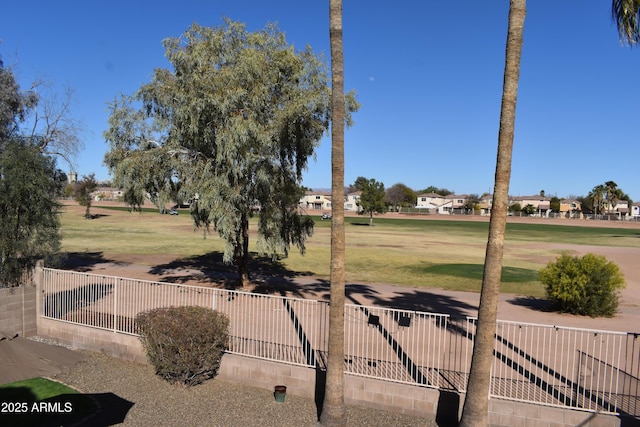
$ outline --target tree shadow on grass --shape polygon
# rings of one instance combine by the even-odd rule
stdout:
[[[223,263],[223,252],[215,251],[206,254],[174,260],[168,263],[156,265],[149,270],[151,274],[162,276],[160,280],[172,283],[201,282],[203,284],[209,284],[214,283],[228,289],[236,289],[239,285],[239,278],[236,266]],[[312,272],[297,272],[287,269],[281,260],[275,260],[269,257],[261,257],[256,254],[252,254],[249,259],[248,267],[252,282],[255,286],[254,292],[267,293],[284,293],[295,290],[294,279],[311,276]]]
[[[478,307],[477,305],[467,303],[450,296],[417,289],[407,291],[397,292],[387,297],[378,298],[373,300],[374,305],[405,310],[442,314],[446,314],[454,318],[464,318],[467,316],[476,316]]]
[[[92,270],[92,268],[99,264],[103,263],[114,262],[114,261],[105,258],[103,252],[68,252],[61,262],[61,269],[70,270],[80,272],[87,272]]]
[[[524,307],[530,309],[534,311],[547,312],[552,312],[554,311],[552,303],[546,299],[542,298],[530,297],[515,297],[506,301],[513,305]]]

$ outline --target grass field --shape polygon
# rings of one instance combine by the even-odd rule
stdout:
[[[387,283],[419,287],[435,287],[454,290],[480,291],[488,224],[482,221],[426,220],[387,218],[375,217],[373,228],[368,226],[368,217],[346,217],[347,265],[347,281],[370,283]],[[159,257],[178,259],[221,253],[224,244],[214,231],[203,239],[203,230],[195,230],[187,210],[176,216],[161,215],[151,208],[140,213],[130,213],[125,208],[110,206],[92,208],[97,218],[89,221],[83,218],[83,209],[69,204],[61,214],[63,249],[68,252],[88,252],[101,255],[104,259],[126,260],[128,255],[136,255],[136,259],[152,266]],[[570,225],[511,223],[507,227],[502,292],[534,296],[544,296],[544,289],[537,279],[539,269],[562,252],[558,245],[594,245],[640,247],[640,228],[581,227]],[[330,221],[322,221],[315,216],[315,233],[307,242],[307,250],[304,257],[293,249],[288,258],[279,260],[280,265],[290,272],[308,274],[328,279],[330,254]],[[255,251],[255,220],[251,224],[251,249]]]

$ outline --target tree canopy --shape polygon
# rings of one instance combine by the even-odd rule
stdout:
[[[633,46],[640,43],[640,0],[612,0],[612,17],[617,26],[621,43]]]
[[[181,37],[164,39],[165,53],[174,70],[157,69],[151,82],[142,86],[133,96],[124,96],[112,103],[106,139],[111,146],[104,159],[117,183],[136,200],[146,191],[159,206],[176,196],[191,201],[196,225],[211,224],[225,241],[223,261],[237,264],[242,285],[249,285],[248,263],[249,217],[258,213],[258,250],[260,254],[287,255],[292,244],[304,253],[306,239],[313,231],[313,220],[298,213],[297,205],[305,190],[301,185],[303,171],[330,122],[330,96],[326,66],[322,58],[314,54],[310,47],[297,51],[286,43],[284,34],[271,24],[254,33],[247,32],[245,25],[227,19],[222,27],[210,28],[193,24]],[[353,94],[348,94],[346,103],[347,112],[357,111],[358,105]],[[344,120],[350,124],[349,114]]]
[[[370,218],[369,226],[373,224],[373,214],[384,213],[387,211],[385,200],[385,191],[384,184],[373,179],[369,179],[360,182],[360,187],[361,195],[357,205],[362,209],[358,213],[362,215],[368,214]]]
[[[629,207],[632,203],[631,198],[621,189],[618,186],[615,182],[610,180],[602,184],[596,185],[589,193],[587,197],[587,206],[592,207],[597,214],[601,214],[605,212],[609,213],[613,212],[620,201],[627,201]]]
[[[446,196],[454,193],[454,192],[446,188],[440,188],[432,185],[420,191],[418,191],[419,194],[423,194],[434,193],[442,196]]]
[[[97,187],[97,183],[95,179],[95,175],[93,173],[87,176],[83,176],[81,180],[75,183],[73,193],[74,200],[79,203],[79,205],[85,207],[85,212],[84,217],[87,219],[91,219],[90,209],[92,205],[92,193]]]
[[[416,201],[416,194],[414,190],[402,183],[397,183],[392,186],[386,190],[385,201],[392,206],[396,210],[402,206],[410,206],[415,205]]]
[[[55,159],[44,155],[35,147],[20,139],[3,139],[0,154],[0,286],[15,286],[23,271],[32,267],[39,258],[49,258],[57,253],[60,247],[59,224],[57,214],[60,208],[56,198]]]
[[[41,99],[32,91],[22,92],[11,69],[7,69],[0,58],[0,286],[15,286],[21,274],[27,269],[32,267],[38,258],[52,259],[60,248],[59,224],[57,214],[60,208],[55,196],[60,192],[64,173],[55,167],[55,158],[46,155],[42,142],[46,136],[38,133],[40,129],[33,122],[27,127],[24,122],[36,110]],[[51,123],[55,123],[54,118],[49,118]]]

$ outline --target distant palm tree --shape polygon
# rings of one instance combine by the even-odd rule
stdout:
[[[593,207],[597,214],[601,214],[604,204],[606,197],[606,193],[607,189],[606,189],[605,185],[601,184],[594,187],[589,194],[589,199],[591,199],[593,203]]]
[[[608,181],[604,183],[605,188],[605,192],[607,203],[607,208],[609,214],[614,210],[620,199],[623,194],[614,181]]]
[[[640,0],[612,0],[612,19],[616,22],[619,34],[620,42],[628,44],[632,46],[640,43]]]
[[[467,427],[484,426],[488,425],[488,404],[491,366],[493,361],[494,337],[496,329],[497,307],[500,285],[508,203],[508,194],[511,171],[511,166],[516,113],[517,96],[523,38],[524,21],[526,14],[526,0],[510,0],[503,91],[501,109],[493,200],[484,268],[484,272],[472,359],[466,395],[460,426]]]
[[[332,112],[331,125],[332,147],[332,209],[331,244],[329,330],[325,395],[319,423],[325,426],[346,426],[346,414],[344,402],[344,317],[345,295],[345,249],[344,204],[340,202],[344,197],[344,135],[345,113],[343,47],[342,42],[342,0],[330,0],[330,36],[332,88]]]

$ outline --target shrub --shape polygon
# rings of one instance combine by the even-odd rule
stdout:
[[[601,316],[610,317],[616,313],[618,305],[618,290],[625,286],[625,280],[618,266],[612,262],[607,261],[605,257],[589,253],[581,257],[563,254],[540,271],[540,281],[545,285],[547,297],[551,302],[555,309],[561,312],[597,317]]]
[[[191,306],[160,308],[141,313],[136,318],[137,330],[149,361],[155,369],[156,374],[173,384],[182,384],[186,386],[191,386],[199,384],[213,377],[217,374],[228,339],[229,320],[227,316],[207,308]]]

